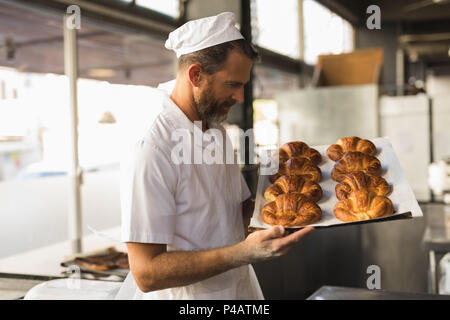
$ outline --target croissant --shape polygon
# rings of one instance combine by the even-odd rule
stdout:
[[[285,162],[279,162],[279,169],[277,173],[268,179],[273,183],[280,177],[284,175],[293,175],[300,176],[308,181],[317,182],[321,180],[322,175],[320,169],[309,160],[306,158],[299,157],[297,158],[292,158]]]
[[[315,149],[309,147],[306,143],[297,141],[295,142],[289,142],[280,147],[279,152],[279,156],[280,162],[284,162],[291,158],[302,157],[309,159],[313,164],[317,165],[321,162],[322,158],[321,154]]]
[[[393,214],[394,210],[393,205],[390,199],[384,196],[378,196],[373,192],[363,189],[361,190],[355,191],[350,194],[347,199],[342,200],[337,203],[334,208],[334,213],[337,218],[342,221],[347,222],[366,220],[388,216]]]
[[[331,173],[331,178],[336,181],[340,182],[344,177],[348,173],[357,171],[361,171],[368,175],[375,176],[380,176],[382,170],[380,161],[376,157],[372,156],[359,152],[348,152],[338,161],[337,161]]]
[[[264,206],[261,213],[263,221],[271,225],[280,225],[287,227],[305,226],[317,222],[322,217],[322,212],[319,206],[302,194],[294,193],[287,193],[279,196],[273,201]]]
[[[265,199],[269,202],[275,201],[276,197],[282,194],[289,193],[299,193],[304,195],[312,201],[316,202],[320,200],[323,193],[322,189],[319,184],[311,181],[306,180],[300,176],[281,176],[270,186],[266,190],[264,194]]]
[[[359,190],[366,189],[380,196],[384,196],[388,195],[391,191],[391,186],[382,177],[376,176],[369,176],[360,171],[345,174],[343,178],[335,188],[336,195],[339,200],[347,199],[350,193]]]
[[[337,161],[342,158],[345,153],[354,151],[361,152],[368,155],[373,156],[375,155],[377,151],[375,146],[370,140],[361,139],[358,137],[353,136],[351,137],[347,137],[339,139],[336,143],[332,145],[327,149],[326,153],[329,158],[334,161]]]

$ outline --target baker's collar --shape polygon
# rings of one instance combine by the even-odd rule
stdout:
[[[175,80],[166,81],[168,82],[160,83],[157,88],[157,89],[165,91],[169,96],[170,96],[173,91],[173,90],[175,86],[176,80],[174,79]]]
[[[168,119],[172,124],[174,128],[186,129],[190,132],[199,135],[203,134],[202,138],[205,141],[212,141],[212,136],[216,134],[217,130],[207,130],[206,132],[202,132],[202,128],[195,125],[175,103],[170,97],[171,94],[175,85],[176,80],[172,80],[167,82],[159,84],[157,89],[162,90],[164,95],[164,104],[166,111],[171,115]],[[202,143],[202,139],[194,139],[195,144],[199,146],[207,145],[209,143],[207,142]],[[210,129],[216,129],[220,130],[223,135],[224,133],[223,127],[219,126],[216,127],[211,125]],[[217,141],[217,138],[214,139]]]

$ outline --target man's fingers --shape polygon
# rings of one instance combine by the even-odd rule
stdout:
[[[305,236],[313,231],[315,229],[312,227],[306,227],[304,228],[299,230],[287,236],[277,240],[275,240],[279,243],[276,243],[282,247],[283,247],[291,245],[299,241]]]
[[[265,230],[261,231],[261,234],[263,238],[263,240],[267,240],[281,237],[285,234],[285,230],[284,227],[280,226],[275,226]]]
[[[306,227],[304,228],[299,230],[291,234],[284,238],[287,240],[295,242],[299,241],[299,240],[313,231],[314,231],[314,228],[312,227]]]

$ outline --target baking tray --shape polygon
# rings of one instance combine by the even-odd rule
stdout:
[[[81,272],[84,273],[90,273],[96,275],[107,277],[113,275],[113,276],[117,276],[124,279],[128,274],[130,271],[129,269],[125,269],[117,268],[103,271],[99,270],[95,270],[87,268],[84,267],[79,265],[74,261],[69,261],[61,263],[61,266],[65,267],[69,267],[73,265],[79,267]]]
[[[117,268],[106,270],[96,270],[85,267],[80,265],[75,262],[75,258],[104,255],[110,254],[115,252],[119,252],[114,247],[110,247],[103,249],[82,254],[77,254],[66,258],[60,265],[64,267],[77,266],[82,273],[90,273],[94,275],[103,276],[107,277],[112,275],[117,276],[121,278],[126,278],[126,277],[130,271],[129,269]]]
[[[317,203],[322,210],[322,215],[321,220],[316,223],[309,225],[318,228],[326,228],[351,225],[373,223],[396,220],[409,219],[423,216],[422,211],[402,169],[400,163],[393,147],[388,137],[368,139],[375,144],[377,151],[376,157],[380,160],[382,167],[382,176],[391,186],[393,190],[388,196],[394,206],[394,214],[388,217],[352,222],[345,222],[341,221],[335,217],[333,212],[334,206],[338,201],[335,194],[335,186],[338,183],[331,179],[331,172],[335,163],[326,156],[326,150],[330,145],[313,146],[322,156],[322,162],[318,165],[322,172],[322,178],[319,183],[323,191],[323,196]],[[259,175],[256,194],[255,207],[249,226],[249,232],[270,228],[271,226],[263,221],[260,213],[264,205],[267,203],[263,195],[267,187],[271,184],[269,180],[269,175]],[[292,228],[285,228],[294,230],[304,228],[302,227],[294,227]]]

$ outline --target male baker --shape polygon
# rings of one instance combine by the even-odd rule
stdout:
[[[286,254],[292,246],[314,229],[309,227],[288,235],[280,225],[245,236],[253,209],[250,192],[239,170],[239,164],[226,161],[210,161],[194,155],[210,155],[225,154],[229,139],[220,123],[225,120],[230,109],[236,102],[243,103],[244,95],[244,85],[249,81],[251,68],[258,55],[234,25],[234,14],[227,12],[218,15],[188,22],[171,33],[164,46],[176,52],[178,60],[178,70],[176,80],[160,86],[165,93],[162,100],[163,109],[143,138],[137,143],[132,169],[129,175],[125,190],[121,195],[122,205],[122,241],[126,243],[131,270],[117,296],[118,299],[264,299],[263,295],[251,264]]]

